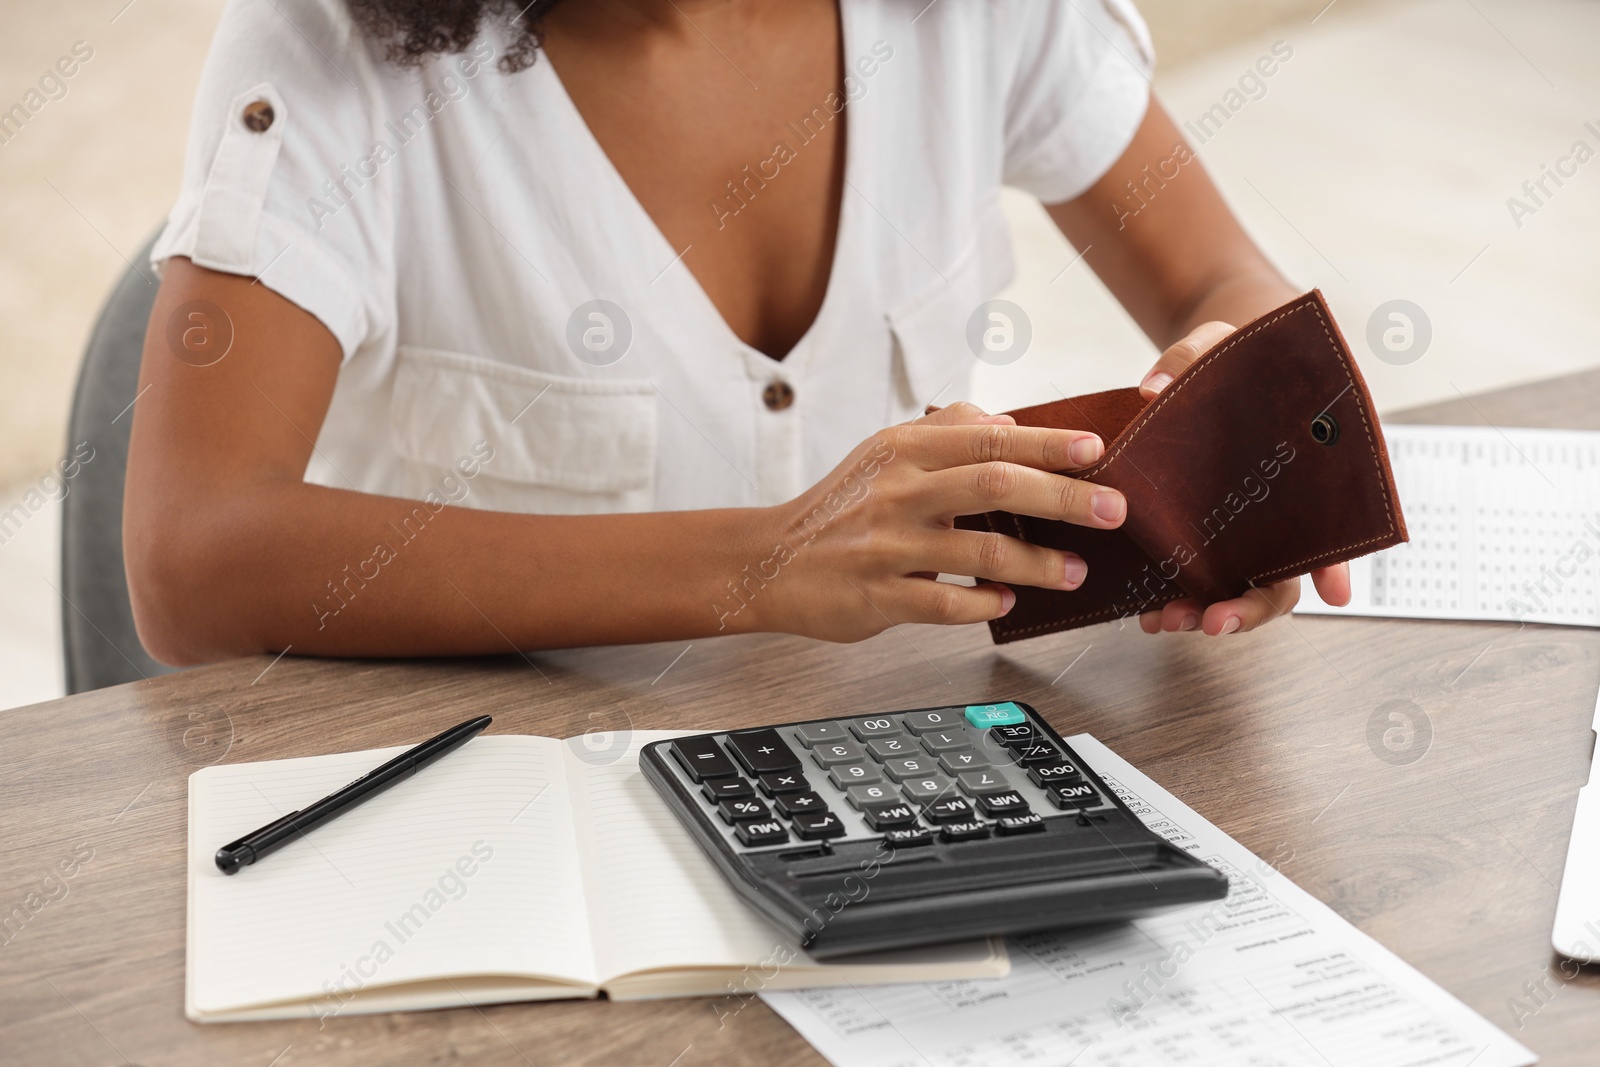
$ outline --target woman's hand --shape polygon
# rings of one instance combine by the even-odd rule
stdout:
[[[1249,590],[1242,597],[1206,605],[1191,597],[1167,603],[1159,610],[1141,614],[1140,627],[1148,633],[1200,630],[1214,636],[1246,631],[1289,612],[1299,600],[1301,584],[1298,579],[1292,579]],[[1139,386],[1145,398],[1155,398],[1175,377],[1236,329],[1226,322],[1208,321],[1198,326],[1164,352]],[[1349,565],[1342,563],[1312,571],[1313,583],[1320,597],[1329,604],[1342,605],[1350,601]]]
[[[1104,443],[1091,432],[1017,426],[1009,416],[989,416],[970,404],[959,403],[882,432],[863,443],[823,481],[792,502],[769,510],[768,552],[731,579],[727,600],[729,614],[751,610],[753,627],[842,641],[864,639],[900,622],[965,623],[986,621],[1006,614],[1016,600],[1006,581],[1067,591],[1083,583],[1088,565],[1076,554],[1035,546],[1001,534],[954,529],[954,518],[998,509],[1108,530],[1122,524],[1127,506],[1120,492],[1052,472],[1081,468],[1099,459]],[[992,580],[970,587],[935,581],[937,573],[983,575]]]

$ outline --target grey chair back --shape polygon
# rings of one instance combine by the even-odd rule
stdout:
[[[130,431],[144,336],[156,294],[155,276],[146,263],[153,236],[132,260],[100,312],[85,353],[71,406],[67,453],[85,455],[84,444],[93,449],[93,459],[81,465],[63,498],[61,576],[64,655],[67,693],[72,694],[167,673],[173,670],[154,661],[139,643],[132,616],[121,541],[124,486]]]

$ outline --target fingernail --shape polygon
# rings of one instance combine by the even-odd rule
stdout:
[[[1199,627],[1201,621],[1199,616],[1193,612],[1185,615],[1179,626],[1179,631],[1193,631]]]
[[[1141,388],[1157,393],[1165,389],[1173,380],[1173,376],[1165,372],[1152,372],[1141,384]]]
[[[1008,587],[1001,586],[1001,591],[1002,607],[1000,612],[1000,616],[1004,616],[1010,612],[1014,606],[1016,601],[1016,595],[1014,591]]]
[[[1064,587],[1068,589],[1074,589],[1081,585],[1085,579],[1087,572],[1087,564],[1082,558],[1075,556],[1070,556],[1065,560],[1063,581]]]
[[[1125,503],[1120,493],[1112,492],[1097,492],[1091,498],[1090,507],[1093,514],[1100,520],[1110,523],[1118,522],[1123,518],[1125,511]]]
[[[1074,441],[1069,447],[1069,458],[1075,465],[1086,466],[1098,460],[1103,453],[1103,442],[1097,437],[1085,437]]]
[[[1241,625],[1241,619],[1237,616],[1229,616],[1225,621],[1219,632],[1219,636],[1230,634],[1238,630]]]

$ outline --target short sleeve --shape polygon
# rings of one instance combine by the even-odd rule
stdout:
[[[1048,205],[1074,199],[1105,174],[1127,148],[1144,117],[1149,102],[1153,52],[1147,28],[1129,0],[1012,0],[1002,13],[1001,31],[1010,38],[1007,54],[1015,57],[1005,114],[1005,183],[1032,192]]]
[[[336,336],[345,358],[394,318],[393,200],[373,161],[376,105],[374,59],[341,0],[233,0],[226,9],[205,65],[194,108],[180,195],[150,256],[157,270],[168,257],[185,256],[208,269],[250,276],[318,318]]]

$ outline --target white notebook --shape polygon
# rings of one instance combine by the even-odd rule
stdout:
[[[730,991],[998,976],[1010,969],[1001,938],[818,963],[740,900],[638,771],[638,747],[676,733],[637,733],[611,763],[584,748],[583,740],[507,735],[480,736],[412,777],[230,877],[212,862],[217,848],[348,783],[405,748],[203,768],[190,777],[186,1015],[200,1022],[338,1015],[554,998],[719,995]]]

